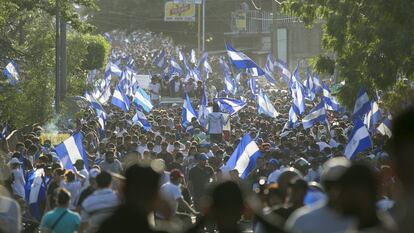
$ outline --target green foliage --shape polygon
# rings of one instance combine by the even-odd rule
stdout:
[[[1,0],[0,5],[0,64],[1,70],[11,60],[15,60],[20,68],[20,82],[15,86],[9,86],[4,77],[0,75],[0,122],[8,121],[14,129],[27,124],[47,121],[53,112],[53,104],[55,80],[55,25],[54,21],[55,7],[55,1],[31,0]],[[105,60],[101,58],[109,45],[101,42],[101,38],[89,37],[90,44],[99,44],[106,49],[99,49],[99,45],[92,45],[98,49],[90,49],[98,55],[93,57],[88,53],[88,47],[84,46],[84,50],[72,55],[70,45],[68,51],[68,89],[76,93],[83,93],[80,89],[84,87],[85,79],[80,77],[85,77],[87,71],[84,69],[88,62],[92,62],[94,67],[101,67]],[[72,29],[81,33],[90,30],[91,26],[80,20],[79,15],[74,11],[73,2],[90,7],[94,6],[93,0],[61,0],[61,12]]]
[[[369,90],[382,89],[385,95],[393,95],[393,91],[397,89],[397,80],[401,78],[412,79],[414,71],[414,14],[412,10],[414,6],[414,0],[381,1],[349,0],[309,0],[305,1],[295,0],[287,0],[284,5],[284,10],[300,17],[307,26],[321,20],[325,22],[322,41],[325,48],[336,54],[335,67],[338,71],[340,80],[346,80],[346,85],[339,95],[340,99],[349,107],[353,106],[354,101],[358,91],[362,86]],[[319,60],[320,65],[330,63]]]

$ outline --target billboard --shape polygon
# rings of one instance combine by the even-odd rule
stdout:
[[[189,22],[194,22],[195,20],[195,5],[193,4],[184,4],[174,3],[173,1],[169,1],[165,3],[165,10],[164,21],[168,21]]]

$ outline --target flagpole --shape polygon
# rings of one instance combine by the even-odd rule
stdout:
[[[60,108],[60,25],[60,0],[56,0],[56,28],[55,49],[55,73],[56,77],[55,90],[55,112],[59,114]]]
[[[205,0],[202,0],[202,50],[204,53],[205,49]]]

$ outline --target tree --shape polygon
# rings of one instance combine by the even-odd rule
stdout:
[[[404,79],[413,80],[414,74],[414,12],[412,11],[414,4],[412,0],[379,1],[375,0],[309,0],[305,1],[295,0],[286,0],[284,4],[284,11],[299,16],[308,27],[319,21],[324,21],[322,42],[324,47],[335,54],[336,59],[332,59],[339,74],[339,80],[346,80],[346,85],[339,94],[340,99],[347,107],[352,107],[360,87],[365,87],[372,97],[376,90],[383,90],[386,103],[390,108],[396,103],[402,105],[401,101],[406,100],[406,96],[402,96],[398,93],[392,92],[405,83],[398,81]],[[322,55],[317,58],[316,67],[319,72],[325,72],[332,67],[326,56]]]
[[[55,80],[55,30],[54,25],[55,1],[31,0],[1,0],[0,5],[0,64],[1,70],[11,60],[16,61],[20,69],[20,82],[14,86],[9,86],[4,77],[0,75],[0,122],[8,121],[12,128],[18,128],[24,125],[39,122],[45,122],[53,114],[53,103]],[[109,44],[100,36],[95,36],[84,34],[93,28],[81,20],[73,6],[73,2],[81,4],[86,7],[94,7],[93,0],[61,0],[61,13],[70,26],[67,38],[77,38],[78,43],[76,48],[69,39],[68,52],[68,94],[80,95],[86,87],[85,77],[88,68],[102,68],[109,54]],[[75,52],[81,49],[80,53]]]

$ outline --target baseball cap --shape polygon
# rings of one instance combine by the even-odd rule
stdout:
[[[204,153],[200,153],[202,154],[199,154],[198,159],[199,160],[205,161],[208,160],[208,156]]]
[[[16,164],[24,164],[18,160],[18,159],[14,157],[14,158],[11,159],[8,163],[9,165]]]
[[[170,172],[170,179],[176,179],[182,177],[183,177],[183,175],[180,170],[176,169],[172,169]]]
[[[321,179],[322,183],[328,181],[337,181],[346,171],[351,165],[351,163],[347,158],[343,157],[334,157],[325,162],[323,166],[323,171],[321,175]]]

